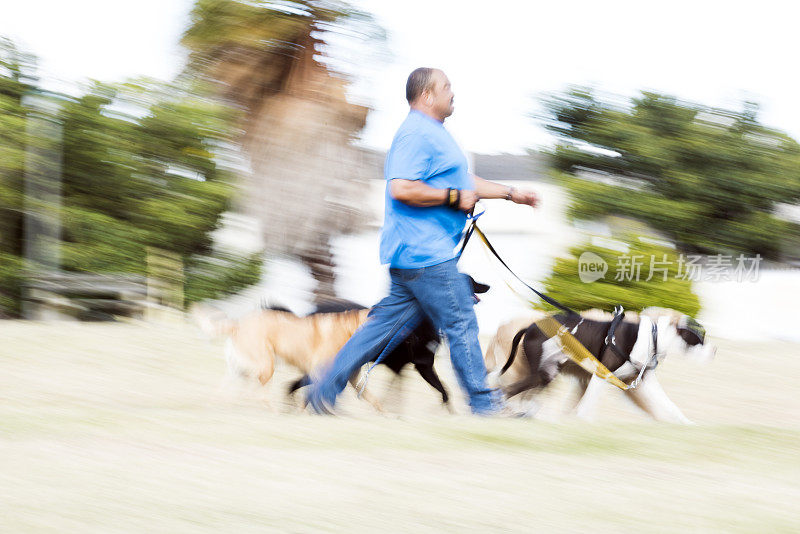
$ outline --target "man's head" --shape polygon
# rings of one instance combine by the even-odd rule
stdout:
[[[409,76],[406,86],[406,97],[409,104],[413,109],[417,109],[442,121],[453,113],[454,95],[448,78],[441,70],[430,68],[417,68]]]

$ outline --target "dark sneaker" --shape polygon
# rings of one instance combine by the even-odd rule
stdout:
[[[306,398],[306,406],[311,413],[318,415],[334,415],[333,406],[324,401],[318,391],[312,387]]]

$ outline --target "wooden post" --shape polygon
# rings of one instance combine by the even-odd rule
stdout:
[[[147,295],[148,307],[147,320],[173,319],[181,316],[184,305],[184,280],[183,263],[181,257],[176,253],[153,247],[147,247]]]

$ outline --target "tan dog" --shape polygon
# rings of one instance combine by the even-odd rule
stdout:
[[[367,319],[368,309],[331,313],[325,313],[299,317],[289,312],[270,310],[260,310],[248,315],[237,321],[231,320],[203,305],[197,305],[192,310],[191,314],[204,332],[213,337],[227,337],[226,359],[230,373],[256,377],[263,387],[272,378],[275,366],[275,358],[279,358],[307,375],[320,366],[332,360],[341,348],[352,335]],[[383,411],[379,402],[365,391],[361,395],[379,411]],[[355,388],[358,380],[357,375],[350,378],[351,385]]]

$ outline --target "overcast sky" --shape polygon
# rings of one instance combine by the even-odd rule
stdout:
[[[536,110],[536,96],[574,84],[590,84],[602,91],[630,96],[642,89],[654,89],[706,104],[740,109],[742,99],[757,100],[762,106],[761,120],[800,139],[800,110],[798,66],[800,2],[763,0],[758,2],[670,1],[512,1],[498,2],[415,0],[359,0],[356,4],[373,13],[390,34],[382,49],[390,54],[388,59],[361,49],[352,68],[357,77],[351,96],[374,107],[362,138],[366,145],[385,148],[407,111],[403,87],[409,71],[418,66],[440,66],[451,78],[456,96],[456,112],[447,125],[465,148],[475,152],[519,152],[548,142],[548,136],[528,115]],[[0,0],[0,35],[8,36],[40,58],[40,70],[52,87],[61,87],[52,80],[77,81],[88,78],[114,81],[141,74],[168,80],[177,73],[185,57],[177,42],[187,23],[193,0]]]

